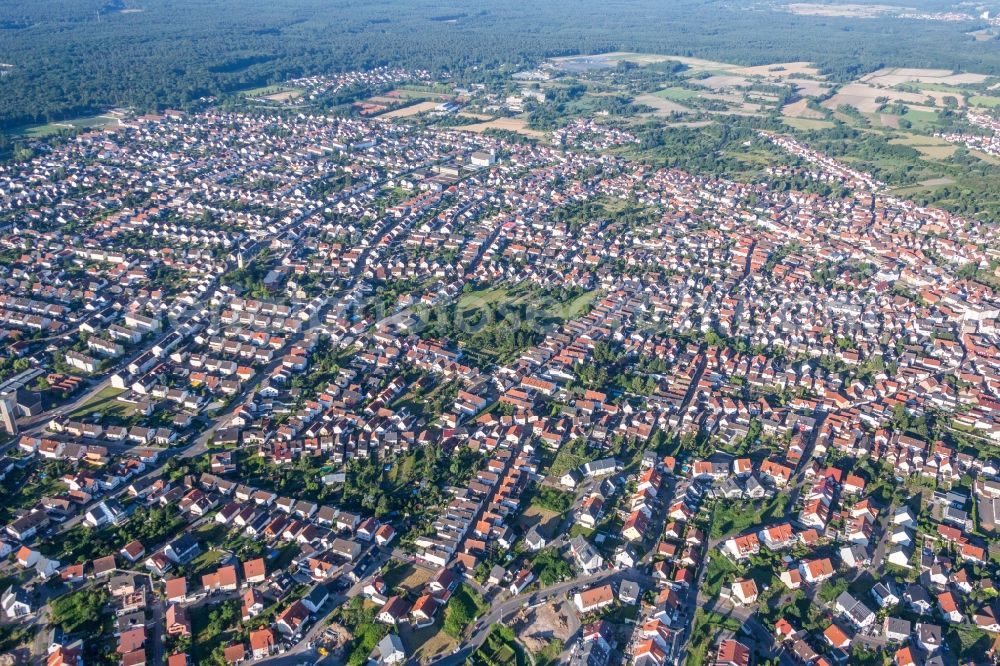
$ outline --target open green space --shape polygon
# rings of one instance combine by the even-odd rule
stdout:
[[[781,518],[784,514],[784,510],[789,498],[787,494],[778,494],[769,500],[763,500],[750,503],[717,500],[712,509],[710,522],[711,526],[710,533],[712,538],[719,538],[738,534],[754,525]]]
[[[461,348],[469,362],[480,367],[509,362],[525,349],[540,342],[548,330],[568,320],[584,315],[600,291],[571,287],[542,287],[526,282],[515,285],[485,286],[469,286],[456,303],[431,311],[428,325],[422,332],[423,337],[447,340]]]
[[[192,628],[191,655],[195,663],[226,663],[221,654],[225,647],[242,635],[240,604],[238,598],[215,603],[208,603],[192,608],[189,612]]]
[[[968,105],[992,108],[1000,106],[1000,97],[984,95],[973,95],[967,98]]]
[[[467,662],[470,666],[528,666],[531,662],[523,647],[517,642],[514,632],[503,624],[497,624],[492,630],[484,644],[470,656]]]
[[[24,126],[12,133],[32,138],[44,138],[66,132],[99,128],[117,123],[116,119],[108,116],[97,115],[61,121],[55,121],[48,123]]]
[[[783,123],[799,130],[805,131],[827,129],[834,127],[835,123],[827,120],[807,118],[790,117],[786,116],[781,118]]]
[[[115,416],[121,418],[127,417],[135,408],[131,405],[115,399],[126,391],[108,385],[100,391],[87,402],[68,415],[70,419],[83,419],[95,413],[105,416]]]
[[[291,86],[277,85],[266,85],[264,86],[259,86],[240,91],[241,94],[247,97],[265,97],[284,93],[301,94],[305,89]]]
[[[701,92],[685,88],[677,87],[671,87],[654,92],[654,95],[675,101],[681,102],[702,96]]]

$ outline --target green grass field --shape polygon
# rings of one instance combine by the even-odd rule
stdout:
[[[561,303],[554,303],[546,309],[555,317],[564,321],[576,318],[584,313],[592,302],[598,297],[599,292],[595,290],[584,293],[572,300]]]
[[[973,95],[968,98],[967,103],[972,106],[976,106],[992,108],[1000,106],[1000,97],[979,95]]]
[[[835,126],[833,122],[825,120],[817,119],[790,117],[782,117],[782,122],[787,125],[799,130],[806,131],[814,130],[829,129]]]
[[[913,129],[917,131],[933,132],[934,127],[938,125],[939,119],[937,112],[930,111],[914,110],[911,109],[902,117],[910,122]]]
[[[700,93],[697,91],[676,87],[670,87],[653,93],[654,95],[679,102],[699,97]]]
[[[931,136],[918,135],[914,134],[905,134],[891,139],[888,142],[895,145],[903,145],[912,147],[919,151],[926,158],[933,160],[938,160],[946,158],[953,154],[956,150],[956,146],[945,141]]]
[[[104,416],[116,416],[123,419],[133,411],[132,405],[115,400],[124,390],[109,386],[101,390],[89,401],[73,412],[68,415],[70,419],[81,419],[96,412]]]
[[[39,125],[28,126],[14,133],[33,138],[41,138],[58,134],[64,132],[98,128],[117,123],[116,119],[106,116],[92,116],[89,117],[60,121]]]
[[[493,305],[504,305],[515,306],[525,304],[543,311],[546,316],[560,321],[564,321],[575,318],[583,314],[589,306],[601,293],[597,290],[588,291],[568,301],[560,301],[548,298],[538,299],[530,285],[508,286],[504,285],[465,293],[459,298],[457,309],[465,316],[472,316],[477,311]]]
[[[295,87],[279,85],[270,85],[266,86],[262,86],[239,91],[240,94],[246,97],[262,97],[287,92],[297,93],[301,94],[305,89]]]
[[[928,90],[948,93],[956,96],[957,97],[963,97],[973,91],[969,90],[971,89],[945,84],[918,82],[920,83],[913,83],[922,90]]]

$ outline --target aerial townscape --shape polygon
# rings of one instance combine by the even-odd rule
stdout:
[[[605,24],[598,1],[455,5],[409,0],[331,7],[316,0],[222,0],[218,3],[37,0],[0,9],[0,175],[0,666],[315,664],[357,666],[955,666],[1000,664],[1000,19],[990,2],[816,3],[619,0]]]

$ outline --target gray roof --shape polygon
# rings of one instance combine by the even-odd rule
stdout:
[[[619,590],[619,597],[630,599],[638,599],[641,593],[641,587],[637,582],[629,580],[623,580],[620,585]]]
[[[546,541],[544,537],[539,533],[536,526],[532,526],[528,531],[525,536],[525,540],[531,542],[535,543],[540,542],[545,543]]]
[[[603,666],[608,663],[609,655],[609,650],[598,641],[587,641],[578,646],[572,655],[570,662],[572,666]]]
[[[383,658],[396,652],[399,652],[405,654],[405,650],[402,642],[398,634],[390,633],[383,638],[377,645],[380,654]]]
[[[935,644],[941,644],[942,631],[940,626],[935,624],[921,623],[916,623],[916,630],[918,638],[921,642]]]
[[[910,621],[904,619],[892,617],[887,617],[885,623],[885,628],[887,633],[889,632],[902,635],[909,635],[911,631],[911,625]]]
[[[583,473],[588,476],[598,474],[606,474],[614,472],[617,467],[617,461],[613,458],[606,458],[585,463],[582,467]]]

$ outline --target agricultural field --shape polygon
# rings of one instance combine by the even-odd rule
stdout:
[[[915,104],[921,104],[926,100],[926,96],[920,94],[880,88],[860,82],[855,82],[840,87],[837,93],[821,104],[827,109],[836,109],[843,105],[852,107],[863,113],[876,113],[881,106],[883,98],[891,102],[899,102]]]
[[[944,159],[952,155],[956,151],[956,146],[941,139],[930,136],[907,133],[889,139],[889,143],[895,145],[901,145],[913,147],[927,157],[934,160],[939,160]]]
[[[988,95],[973,95],[967,98],[967,103],[972,106],[991,108],[1000,107],[1000,97]]]
[[[439,102],[429,101],[420,102],[381,114],[379,117],[387,119],[403,118],[413,116],[432,111],[439,106]]]
[[[267,95],[262,96],[262,99],[273,101],[282,102],[295,100],[302,95],[302,90],[284,90]]]
[[[693,90],[678,87],[674,87],[658,91],[653,94],[657,97],[674,101],[684,101],[700,97],[703,93]]]
[[[786,105],[782,109],[782,114],[786,116],[807,119],[821,119],[825,117],[823,112],[809,107],[807,99],[801,99],[797,101]]]
[[[834,123],[826,120],[797,117],[783,117],[781,122],[795,129],[805,131],[829,129],[835,127]]]
[[[829,4],[811,3],[792,3],[785,6],[788,11],[794,14],[810,16],[856,18],[875,18],[887,14],[898,12],[900,7],[889,5],[844,3],[840,4],[833,3]]]
[[[924,83],[951,86],[956,86],[983,83],[989,79],[986,75],[971,73],[958,73],[943,69],[892,68],[878,70],[859,79],[864,82],[883,87],[890,87],[907,83]]]
[[[529,129],[527,119],[517,118],[500,118],[494,120],[468,125],[464,125],[454,128],[459,130],[480,133],[490,130],[500,130],[518,133],[530,138],[542,140],[547,139],[547,133],[536,130]]]
[[[538,111],[515,118],[463,126],[470,131],[481,131],[505,122],[508,129],[522,129],[521,118],[543,118],[546,129],[581,120],[633,128],[639,140],[621,146],[617,152],[624,157],[714,174],[721,170],[738,178],[758,178],[788,157],[759,148],[749,127],[762,125],[799,138],[859,168],[871,171],[893,191],[915,194],[923,204],[945,205],[958,212],[994,207],[994,197],[975,194],[993,189],[985,170],[999,160],[975,149],[963,150],[934,136],[962,125],[965,108],[990,109],[1000,106],[997,77],[942,68],[886,67],[844,82],[828,79],[819,66],[805,61],[778,62],[767,65],[743,66],[714,60],[673,55],[613,52],[601,54],[550,59],[544,67],[557,75],[543,84],[549,98]],[[606,100],[619,95],[637,108],[610,110]],[[726,129],[687,134],[688,130],[720,125]],[[856,12],[857,7],[829,5],[833,12]],[[628,72],[639,70],[651,72],[643,77],[629,77]],[[567,91],[583,91],[567,100]],[[971,169],[956,161],[971,160]],[[714,151],[705,152],[714,139]]]
[[[387,93],[390,98],[415,99],[429,99],[441,101],[445,101],[452,98],[453,94],[448,87],[441,86],[401,86]]]

